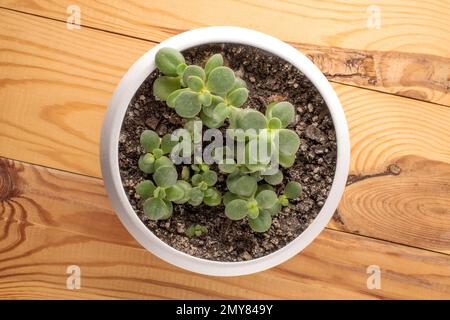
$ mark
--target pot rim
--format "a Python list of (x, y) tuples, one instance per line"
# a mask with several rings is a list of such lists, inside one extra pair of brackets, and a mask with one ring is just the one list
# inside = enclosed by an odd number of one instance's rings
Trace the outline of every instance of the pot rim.
[[(306, 56), (290, 45), (278, 39), (260, 32), (244, 28), (225, 26), (216, 26), (197, 29), (181, 33), (162, 42), (148, 51), (136, 61), (123, 77), (115, 90), (106, 113), (101, 133), (100, 154), (102, 175), (106, 189), (112, 205), (123, 224), (129, 232), (143, 247), (165, 261), (184, 269), (201, 274), (220, 276), (233, 276), (251, 274), (271, 268), (289, 259), (301, 251), (314, 240), (325, 227), (335, 212), (345, 187), (349, 169), (350, 155), (350, 145), (348, 128), (344, 112), (335, 91), (322, 73)], [(119, 137), (125, 113), (131, 100), (143, 82), (155, 68), (154, 58), (157, 51), (163, 47), (171, 47), (181, 51), (193, 47), (208, 43), (232, 43), (253, 46), (271, 53), (287, 61), (303, 72), (319, 91), (326, 103), (331, 115), (336, 133), (337, 151), (336, 167), (333, 182), (328, 196), (319, 213), (313, 221), (299, 236), (282, 248), (265, 256), (248, 261), (232, 262), (221, 262), (195, 257), (174, 248), (162, 241), (145, 226), (133, 209), (128, 199), (122, 184), (119, 170), (118, 153)]]

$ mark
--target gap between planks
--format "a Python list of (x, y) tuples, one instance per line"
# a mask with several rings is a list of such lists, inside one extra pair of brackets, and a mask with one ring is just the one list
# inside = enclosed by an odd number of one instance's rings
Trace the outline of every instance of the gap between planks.
[[(277, 33), (279, 37), (295, 46), (310, 58), (329, 79), (334, 82), (415, 99), (422, 101), (427, 101), (440, 105), (450, 106), (450, 59), (447, 57), (448, 53), (425, 48), (414, 43), (418, 50), (411, 50), (411, 43), (406, 41), (407, 52), (396, 51), (394, 47), (383, 42), (382, 47), (391, 50), (377, 51), (360, 48), (358, 42), (353, 37), (360, 37), (361, 30), (348, 34), (351, 43), (356, 49), (351, 49), (351, 45), (345, 49), (330, 45), (324, 46), (320, 40), (305, 44), (300, 43), (300, 38), (283, 29), (270, 30)], [(113, 10), (111, 7), (81, 2), (81, 7), (92, 9), (92, 16), (86, 17), (87, 23), (82, 23), (83, 27), (156, 43), (167, 37), (191, 29), (192, 25), (184, 23), (183, 19), (175, 20), (177, 27), (173, 28), (165, 25), (166, 21), (160, 21), (160, 25), (149, 25), (143, 22), (143, 17), (138, 14), (131, 17), (127, 16), (129, 10), (120, 10), (124, 4), (116, 2), (117, 10)], [(65, 8), (63, 2), (57, 5), (37, 2), (36, 7), (30, 7), (25, 4), (14, 1), (8, 1), (4, 9), (66, 23), (62, 18), (66, 18), (68, 14), (59, 10)], [(165, 14), (168, 5), (152, 3), (143, 5), (139, 10), (144, 10), (151, 16), (155, 10)], [(250, 2), (237, 4), (243, 10), (259, 10), (264, 15), (270, 14), (265, 5), (258, 5)], [(389, 8), (390, 3), (384, 3), (380, 6), (390, 14), (402, 16), (401, 11), (397, 13), (398, 8)], [(326, 23), (335, 23), (337, 27), (341, 27), (346, 18), (341, 16), (339, 21), (325, 22), (323, 27), (332, 30)], [(435, 25), (420, 25), (420, 32), (432, 33)], [(412, 11), (415, 18), (420, 20), (426, 12), (418, 11), (406, 7), (407, 12)], [(278, 4), (272, 9), (281, 13), (284, 17), (286, 12), (277, 7), (289, 6), (285, 4)], [(395, 36), (401, 39), (405, 38), (400, 29), (393, 31)], [(364, 19), (366, 12), (352, 12), (360, 19)], [(381, 41), (383, 32), (372, 31), (371, 35), (375, 34)], [(285, 16), (288, 21), (302, 23), (291, 16)], [(329, 34), (329, 38), (340, 38), (339, 32), (335, 34)], [(113, 24), (109, 19), (116, 14), (118, 19)], [(266, 25), (262, 23), (257, 26), (267, 32)], [(193, 7), (200, 5), (199, 1), (192, 3)], [(122, 20), (133, 26), (127, 28)], [(329, 10), (334, 10), (333, 4), (329, 4)], [(437, 37), (435, 30), (430, 36)], [(177, 5), (182, 7), (182, 3), (175, 1)], [(323, 30), (323, 34), (328, 34), (329, 30)], [(296, 14), (302, 15), (296, 7)], [(153, 39), (144, 38), (149, 34)], [(436, 52), (443, 53), (443, 57), (439, 56)], [(196, 15), (196, 19), (205, 19)], [(315, 10), (313, 5), (310, 14)], [(209, 25), (201, 23), (197, 26)], [(417, 51), (425, 51), (417, 55)], [(226, 6), (222, 10), (229, 10)], [(47, 12), (42, 8), (47, 7)], [(390, 35), (388, 31), (386, 37)]]
[[(69, 34), (62, 23), (15, 13), (4, 13), (4, 40), (5, 74), (4, 86), (0, 88), (4, 103), (11, 107), (1, 109), (0, 118), (4, 123), (0, 145), (1, 155), (70, 171), (99, 176), (98, 159), (98, 132), (103, 118), (104, 106), (118, 80), (126, 69), (127, 65), (148, 49), (148, 42), (110, 35), (106, 33), (83, 29)], [(330, 224), (334, 228), (440, 252), (450, 252), (450, 225), (448, 210), (450, 206), (450, 190), (446, 181), (450, 180), (450, 155), (446, 145), (450, 145), (448, 122), (450, 115), (449, 108), (346, 86), (334, 85), (343, 104), (349, 121), (352, 145), (351, 173), (358, 177), (357, 182), (348, 186), (335, 219)], [(382, 175), (392, 165), (396, 165), (400, 170), (398, 175)], [(30, 27), (30, 31), (21, 32), (24, 25)], [(419, 200), (423, 202), (420, 206), (410, 206)], [(10, 37), (10, 31), (17, 32), (16, 37)], [(45, 90), (46, 95), (39, 95), (39, 90)], [(14, 107), (19, 100), (19, 113)]]

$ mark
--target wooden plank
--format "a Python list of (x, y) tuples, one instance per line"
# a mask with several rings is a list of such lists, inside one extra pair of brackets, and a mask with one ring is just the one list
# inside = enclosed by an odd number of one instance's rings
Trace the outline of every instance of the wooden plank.
[[(449, 1), (376, 1), (346, 1), (337, 3), (332, 1), (256, 1), (190, 1), (188, 6), (183, 0), (141, 2), (131, 1), (115, 1), (113, 6), (107, 3), (82, 0), (77, 3), (81, 10), (81, 21), (83, 25), (155, 41), (159, 41), (186, 30), (211, 25), (231, 25), (247, 27), (268, 33), (293, 44), (312, 59), (330, 80), (359, 86), (450, 106), (450, 22), (447, 17), (450, 13)], [(67, 8), (74, 3), (70, 1), (33, 1), (3, 0), (1, 6), (65, 21), (68, 17)], [(381, 25), (379, 29), (367, 28), (373, 7), (380, 10)]]
[[(44, 168), (1, 158), (0, 163), (0, 251), (0, 298), (208, 298), (338, 298), (450, 298), (450, 256), (394, 244), (331, 230), (325, 230), (303, 253), (274, 269), (249, 276), (225, 278), (203, 276), (184, 271), (163, 262), (140, 247), (122, 226), (109, 205), (101, 180)], [(70, 265), (78, 265), (81, 269), (81, 290), (66, 290), (66, 268)], [(378, 265), (381, 269), (381, 290), (368, 290), (366, 283), (368, 276), (366, 270), (369, 265)]]
[[(0, 70), (0, 99), (3, 103), (0, 113), (0, 155), (11, 158), (65, 170), (99, 177), (98, 146), (99, 133), (104, 112), (115, 85), (128, 67), (139, 56), (152, 45), (147, 42), (108, 34), (88, 29), (68, 31), (62, 23), (15, 13), (1, 11), (0, 22), (1, 60), (3, 64)], [(352, 153), (351, 162), (351, 175), (369, 178), (350, 185), (332, 227), (369, 236), (443, 252), (450, 252), (450, 236), (444, 229), (450, 224), (448, 184), (443, 178), (448, 177), (450, 161), (450, 108), (336, 84), (335, 88), (343, 104), (350, 127)], [(401, 169), (397, 176), (382, 174), (394, 164)], [(371, 196), (367, 196), (367, 186), (373, 187)], [(409, 200), (419, 197), (424, 205)], [(432, 173), (425, 171), (428, 165)]]

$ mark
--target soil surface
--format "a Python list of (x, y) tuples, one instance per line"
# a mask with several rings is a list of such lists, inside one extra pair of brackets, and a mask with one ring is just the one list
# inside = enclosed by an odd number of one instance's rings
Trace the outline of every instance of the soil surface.
[[(143, 214), (142, 201), (135, 193), (135, 185), (147, 177), (139, 170), (137, 164), (139, 157), (143, 152), (139, 144), (139, 136), (144, 129), (153, 129), (161, 136), (182, 126), (184, 121), (162, 101), (156, 101), (152, 93), (152, 83), (159, 75), (158, 71), (153, 72), (137, 91), (127, 110), (121, 130), (119, 146), (119, 166), (124, 188), (135, 211), (147, 227), (163, 241), (176, 249), (197, 257), (220, 261), (238, 261), (249, 260), (267, 255), (285, 246), (305, 230), (317, 215), (324, 203), (330, 190), (334, 175), (336, 162), (336, 137), (330, 114), (322, 97), (310, 81), (297, 69), (285, 61), (257, 48), (231, 44), (213, 44), (194, 47), (183, 52), (188, 64), (195, 64), (203, 66), (208, 58), (215, 53), (221, 53), (227, 66), (233, 69), (237, 75), (246, 81), (250, 92), (246, 107), (265, 111), (265, 106), (274, 101), (286, 100), (294, 105), (297, 111), (296, 122), (289, 127), (296, 131), (301, 139), (301, 143), (294, 166), (282, 170), (285, 176), (284, 183), (291, 180), (299, 181), (303, 187), (303, 195), (297, 200), (291, 201), (294, 207), (285, 209), (275, 217), (269, 231), (261, 234), (252, 231), (245, 220), (239, 221), (231, 221), (224, 215), (224, 206), (210, 207), (204, 205), (193, 207), (187, 204), (174, 205), (174, 212), (171, 218), (165, 221), (151, 221)], [(188, 238), (184, 231), (193, 224), (207, 225), (208, 233), (199, 237)], [(219, 175), (218, 189), (225, 192), (224, 176)], [(278, 187), (280, 191), (284, 188), (284, 184)]]

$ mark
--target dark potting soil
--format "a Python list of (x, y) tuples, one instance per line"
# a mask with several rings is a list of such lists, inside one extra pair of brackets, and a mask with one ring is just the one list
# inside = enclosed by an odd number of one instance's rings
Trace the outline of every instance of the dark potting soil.
[[(322, 97), (310, 81), (297, 69), (285, 61), (262, 50), (253, 47), (230, 44), (213, 44), (195, 47), (183, 52), (188, 64), (195, 64), (203, 66), (208, 58), (215, 53), (221, 53), (227, 66), (233, 69), (237, 75), (246, 81), (250, 94), (245, 106), (265, 112), (265, 106), (274, 101), (287, 100), (295, 106), (297, 113), (295, 122), (290, 128), (296, 131), (302, 140), (295, 164), (290, 169), (283, 169), (284, 183), (277, 188), (280, 193), (287, 181), (294, 180), (300, 182), (303, 187), (303, 194), (299, 199), (292, 201), (293, 208), (286, 208), (275, 217), (271, 227), (267, 233), (256, 233), (251, 230), (246, 221), (231, 221), (224, 215), (224, 206), (210, 207), (203, 205), (196, 207), (187, 204), (175, 205), (172, 217), (168, 220), (155, 222), (150, 220), (144, 215), (142, 201), (135, 193), (135, 185), (147, 177), (139, 170), (137, 164), (139, 157), (143, 152), (139, 144), (139, 136), (144, 129), (153, 129), (161, 136), (181, 127), (185, 121), (163, 102), (155, 100), (152, 91), (152, 83), (159, 75), (158, 71), (153, 72), (141, 86), (130, 103), (123, 122), (119, 144), (119, 164), (123, 185), (132, 206), (145, 225), (163, 241), (176, 249), (197, 257), (220, 261), (243, 261), (265, 256), (283, 247), (304, 231), (317, 215), (326, 200), (334, 177), (336, 160), (336, 137), (330, 114)], [(209, 229), (206, 235), (190, 238), (185, 235), (185, 229), (194, 224), (204, 225)], [(226, 190), (224, 181), (225, 176), (220, 175), (217, 187), (222, 192)]]

